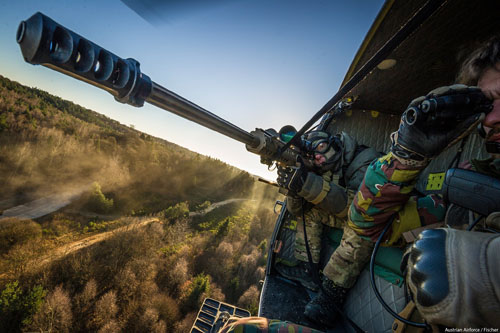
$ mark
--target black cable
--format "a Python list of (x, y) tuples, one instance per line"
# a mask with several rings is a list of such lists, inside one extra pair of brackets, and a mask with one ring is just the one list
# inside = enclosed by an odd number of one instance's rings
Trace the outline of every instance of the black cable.
[(304, 207), (305, 203), (303, 198), (301, 198), (301, 206), (302, 218), (303, 226), (304, 238), (306, 250), (307, 255), (314, 282), (318, 284), (321, 288), (322, 285), (320, 277), (319, 277), (317, 268), (316, 268), (312, 259), (312, 256), (308, 242), (308, 238), (307, 236), (305, 218)]
[(479, 222), (483, 217), (481, 214), (479, 217), (475, 219), (473, 223), (467, 228), (467, 231), (472, 231), (473, 229)]
[(343, 98), (350, 91), (364, 78), (383, 60), (387, 58), (394, 49), (395, 49), (429, 17), (448, 0), (429, 0), (411, 17), (401, 29), (397, 32), (358, 70), (345, 85), (343, 85), (337, 93), (310, 119), (294, 136), (291, 140), (284, 145), (278, 152), (278, 157), (296, 141), (298, 141), (308, 128), (309, 128), (327, 112), (331, 110), (337, 102)]
[(426, 323), (420, 323), (409, 320), (402, 317), (391, 309), (383, 299), (376, 287), (375, 283), (374, 272), (374, 268), (375, 258), (379, 247), (383, 238), (395, 219), (396, 215), (394, 215), (389, 221), (383, 230), (376, 243), (374, 247), (370, 261), (370, 280), (372, 288), (377, 298), (382, 305), (393, 317), (406, 324), (417, 327), (422, 328), (431, 329)]
[[(304, 235), (305, 245), (308, 258), (311, 269), (312, 270), (313, 278), (318, 285), (325, 294), (328, 295), (321, 282), (317, 269), (315, 269), (310, 250), (307, 237), (305, 221), (305, 216), (304, 209), (305, 201), (302, 197), (301, 204), (302, 218)], [(343, 319), (349, 323), (354, 330), (358, 333), (365, 333), (365, 331), (363, 330), (342, 311), (336, 304), (332, 302), (331, 304), (335, 309), (336, 312), (340, 314)]]
[(485, 229), (484, 227), (484, 230), (489, 232), (492, 233), (500, 233), (500, 232), (495, 230), (496, 229), (486, 227)]

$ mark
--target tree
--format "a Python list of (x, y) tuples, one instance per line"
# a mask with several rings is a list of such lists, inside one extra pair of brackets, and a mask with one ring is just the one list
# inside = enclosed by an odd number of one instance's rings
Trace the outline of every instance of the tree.
[(238, 301), (238, 305), (248, 310), (254, 315), (256, 315), (258, 311), (259, 294), (260, 294), (258, 289), (255, 285), (251, 285), (243, 294), (239, 299)]
[(101, 328), (107, 323), (114, 319), (119, 309), (116, 303), (117, 299), (115, 291), (111, 290), (105, 294), (96, 302), (92, 317), (92, 323), (93, 328)]
[(95, 212), (100, 213), (107, 213), (111, 211), (113, 207), (114, 203), (113, 199), (109, 199), (105, 197), (106, 196), (102, 193), (101, 186), (97, 182), (93, 182), (92, 188), (87, 204), (87, 208)]
[(184, 298), (184, 306), (185, 310), (190, 311), (198, 309), (200, 305), (201, 301), (200, 299), (203, 294), (209, 294), (210, 290), (210, 279), (208, 275), (201, 273), (193, 278), (189, 287), (188, 288)]
[(189, 214), (189, 209), (188, 202), (180, 202), (173, 206), (169, 207), (163, 211), (163, 215), (165, 219), (171, 223), (174, 223), (176, 220), (187, 217)]
[(40, 310), (34, 316), (32, 325), (29, 326), (30, 329), (36, 329), (45, 332), (69, 332), (72, 326), (73, 315), (71, 309), (71, 300), (67, 291), (63, 289), (62, 285), (59, 285), (48, 295)]
[(18, 331), (20, 327), (31, 323), (32, 317), (40, 308), (43, 302), (46, 292), (41, 286), (37, 285), (30, 289), (23, 291), (19, 285), (18, 281), (13, 281), (15, 282), (8, 283), (0, 294), (0, 331), (5, 332), (9, 332)]
[(19, 245), (23, 244), (32, 239), (36, 239), (40, 238), (42, 234), (42, 230), (41, 226), (37, 223), (31, 220), (20, 220), (16, 218), (6, 218), (0, 221), (0, 254), (4, 253), (11, 249), (15, 245)]
[(215, 237), (217, 242), (219, 242), (223, 240), (227, 235), (229, 231), (230, 225), (230, 220), (231, 219), (227, 218), (220, 224), (219, 225)]

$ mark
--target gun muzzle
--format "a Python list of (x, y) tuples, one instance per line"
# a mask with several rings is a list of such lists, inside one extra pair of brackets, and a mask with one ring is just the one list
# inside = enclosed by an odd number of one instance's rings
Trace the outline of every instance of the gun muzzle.
[(16, 39), (20, 46), (25, 61), (35, 65), (40, 64), (96, 86), (105, 90), (112, 94), (118, 101), (136, 106), (142, 106), (145, 100), (152, 90), (152, 83), (149, 77), (141, 73), (139, 62), (133, 59), (124, 59), (88, 40), (59, 24), (43, 14), (38, 12), (27, 20), (21, 22), (17, 30)]
[(175, 114), (204, 126), (245, 144), (249, 147), (259, 147), (260, 139), (238, 127), (154, 82), (146, 75), (141, 72), (139, 62), (132, 58), (124, 59), (103, 48), (68, 29), (38, 11), (27, 20), (21, 22), (17, 30), (16, 39), (20, 46), (22, 54), (26, 62), (36, 65), (40, 64), (47, 67), (88, 83), (105, 90), (112, 94), (117, 101), (139, 107), (147, 102)]

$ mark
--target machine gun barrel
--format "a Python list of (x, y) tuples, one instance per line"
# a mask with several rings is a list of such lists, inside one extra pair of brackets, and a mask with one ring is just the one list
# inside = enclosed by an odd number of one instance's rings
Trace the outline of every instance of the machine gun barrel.
[(252, 147), (258, 146), (260, 142), (258, 138), (244, 130), (229, 122), (206, 110), (169, 90), (153, 82), (152, 83), (152, 90), (150, 95), (144, 100), (147, 102), (160, 108), (161, 108), (213, 130)]
[(249, 149), (261, 146), (261, 138), (254, 135), (225, 120), (154, 82), (146, 75), (141, 72), (139, 62), (132, 58), (125, 59), (121, 58), (59, 24), (43, 14), (38, 12), (27, 20), (20, 23), (16, 37), (21, 49), (25, 61), (35, 65), (39, 64), (86, 82), (107, 91), (113, 95), (117, 101), (139, 107), (146, 102), (173, 113), (220, 133), (245, 144)]

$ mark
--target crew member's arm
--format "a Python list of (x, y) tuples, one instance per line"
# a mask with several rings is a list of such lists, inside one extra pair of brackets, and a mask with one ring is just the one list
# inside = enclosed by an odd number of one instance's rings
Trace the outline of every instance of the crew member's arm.
[(456, 327), (488, 328), (500, 326), (500, 267), (498, 257), (500, 250), (500, 235), (481, 232), (471, 232), (452, 229), (436, 229), (423, 231), (412, 247), (409, 257), (407, 283), (413, 295), (417, 307), (428, 323)]
[(477, 92), (478, 88), (461, 85), (454, 85), (447, 87), (441, 87), (430, 92), (427, 96), (418, 98), (412, 101), (403, 115), (398, 130), (391, 135), (392, 146), (389, 154), (373, 162), (368, 169), (363, 182), (349, 210), (349, 225), (360, 235), (376, 240), (391, 217), (397, 214), (393, 225), (385, 239), (390, 243), (395, 241), (403, 231), (414, 229), (422, 224), (431, 224), (444, 219), (445, 207), (438, 196), (428, 196), (420, 198), (410, 196), (419, 174), (433, 158), (470, 133), (481, 119), (481, 114), (474, 114), (459, 122), (451, 119), (453, 126), (444, 127), (435, 125), (431, 117), (416, 122), (407, 120), (408, 111), (419, 109), (422, 102), (426, 99), (447, 96), (467, 95), (472, 92)]
[(406, 212), (408, 216), (412, 216), (417, 228), (420, 224), (417, 204), (419, 199), (411, 198), (410, 194), (415, 186), (416, 180), (423, 168), (414, 168), (406, 166), (396, 159), (392, 153), (386, 155), (372, 162), (365, 173), (365, 177), (349, 209), (349, 226), (352, 228), (360, 235), (368, 237), (375, 241), (379, 236), (386, 223), (395, 213), (402, 212)]
[(318, 175), (312, 172), (307, 172), (304, 178), (304, 181), (298, 192), (293, 192), (287, 196), (287, 207), (290, 212), (295, 215), (301, 214), (302, 212), (303, 205), (311, 206), (312, 205), (330, 214), (337, 214), (346, 208), (347, 204), (347, 197), (346, 190), (332, 182), (328, 182)]
[(330, 182), (321, 176), (311, 172), (309, 172), (300, 191), (299, 190), (298, 195), (317, 207), (331, 214), (337, 214), (343, 211), (347, 207), (347, 190), (331, 181)]

